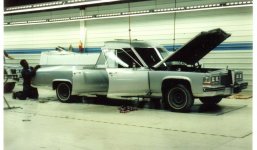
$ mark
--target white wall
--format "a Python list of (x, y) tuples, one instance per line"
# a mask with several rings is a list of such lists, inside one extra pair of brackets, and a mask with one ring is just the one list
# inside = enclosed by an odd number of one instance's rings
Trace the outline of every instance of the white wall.
[[(233, 35), (223, 43), (231, 47), (226, 50), (222, 49), (218, 51), (214, 51), (207, 55), (201, 62), (207, 67), (219, 67), (224, 68), (227, 66), (230, 68), (243, 70), (245, 74), (245, 78), (249, 83), (248, 91), (252, 91), (252, 49), (248, 47), (239, 49), (233, 46), (243, 43), (252, 43), (252, 6), (245, 8), (235, 8), (212, 10), (178, 13), (176, 15), (175, 28), (174, 25), (174, 14), (166, 14), (145, 16), (131, 17), (130, 21), (131, 31), (131, 39), (137, 39), (148, 40), (156, 42), (166, 46), (173, 46), (173, 36), (175, 30), (175, 45), (182, 45), (200, 32), (216, 28), (220, 28)], [(29, 49), (33, 50), (40, 49), (49, 49), (54, 48), (59, 45), (67, 48), (71, 44), (77, 48), (79, 40), (81, 39), (80, 34), (81, 29), (79, 22), (71, 22), (69, 23), (60, 23), (40, 25), (35, 25), (11, 27), (5, 27), (4, 48), (7, 50), (20, 50)], [(105, 41), (117, 39), (129, 39), (129, 17), (124, 18), (106, 19), (85, 21), (85, 46), (88, 48), (98, 48), (102, 46)], [(22, 15), (9, 16), (5, 17), (5, 21), (18, 21), (27, 20), (77, 16), (81, 13), (79, 9), (69, 9), (67, 10), (46, 12), (42, 13), (34, 13)], [(169, 0), (156, 0), (131, 3), (131, 11), (149, 9), (175, 7), (173, 1)], [(101, 6), (87, 8), (84, 13), (87, 15), (120, 12), (128, 11), (128, 4), (117, 4), (113, 5)], [(201, 0), (195, 1), (181, 0), (177, 0), (177, 6), (185, 6), (223, 2), (227, 0)], [(38, 54), (25, 54), (15, 54), (17, 60), (11, 61), (7, 59), (7, 63), (17, 63), (20, 58), (25, 58), (34, 64), (38, 63)]]

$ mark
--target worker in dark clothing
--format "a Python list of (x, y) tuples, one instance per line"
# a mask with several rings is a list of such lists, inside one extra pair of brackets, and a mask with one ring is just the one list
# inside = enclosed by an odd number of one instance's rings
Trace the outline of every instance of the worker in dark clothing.
[(19, 93), (17, 92), (19, 94), (14, 93), (14, 94), (13, 98), (15, 99), (16, 97), (22, 100), (26, 100), (24, 99), (29, 98), (37, 99), (38, 97), (37, 89), (31, 86), (31, 81), (32, 79), (36, 74), (37, 69), (41, 67), (38, 64), (34, 69), (33, 67), (29, 67), (29, 66), (28, 62), (24, 59), (20, 61), (20, 64), (23, 68), (21, 72), (21, 73), (23, 80), (23, 91)]

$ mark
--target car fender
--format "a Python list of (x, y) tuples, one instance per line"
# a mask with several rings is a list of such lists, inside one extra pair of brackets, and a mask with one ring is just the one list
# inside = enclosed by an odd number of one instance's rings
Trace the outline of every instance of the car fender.
[(56, 87), (54, 84), (54, 83), (59, 82), (67, 82), (71, 84), (72, 86), (72, 82), (70, 80), (66, 79), (54, 79), (52, 82), (52, 86), (54, 90)]
[(194, 89), (192, 87), (192, 81), (189, 77), (181, 76), (167, 76), (162, 79), (162, 84), (163, 86), (163, 82), (166, 80), (171, 80), (169, 79), (174, 80), (183, 80), (189, 82), (190, 88), (192, 89), (190, 89), (192, 92), (192, 94)]

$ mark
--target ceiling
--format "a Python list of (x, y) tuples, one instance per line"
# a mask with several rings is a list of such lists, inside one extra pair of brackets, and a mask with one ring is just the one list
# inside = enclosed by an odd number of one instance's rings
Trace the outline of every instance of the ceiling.
[[(4, 8), (18, 6), (31, 4), (42, 3), (56, 1), (69, 1), (67, 0), (4, 0)], [(120, 3), (125, 2), (132, 1), (130, 2), (143, 1), (148, 1), (146, 0), (121, 0)], [(98, 1), (96, 0), (86, 0), (89, 1)]]
[(45, 2), (58, 1), (56, 0), (4, 0), (4, 6), (5, 8), (10, 7), (24, 5), (30, 4), (41, 3)]
[[(39, 10), (40, 9), (34, 8), (38, 10), (35, 10), (36, 11), (47, 11), (50, 9), (56, 9), (54, 10), (60, 9), (64, 9), (68, 7), (70, 8), (73, 7), (73, 8), (77, 7), (79, 8), (87, 6), (85, 7), (87, 7), (99, 5), (105, 5), (117, 3), (125, 3), (129, 2), (146, 1), (150, 1), (148, 0), (109, 0), (111, 1), (105, 0), (79, 0), (71, 1), (71, 2), (68, 0), (4, 0), (4, 10), (5, 10), (9, 11), (4, 15), (7, 15), (21, 13), (26, 13), (30, 11), (19, 11), (21, 10), (25, 10), (28, 8), (16, 8), (23, 5), (27, 5), (43, 3), (60, 2), (65, 2), (57, 5), (60, 5), (60, 7), (51, 8), (47, 6), (35, 6), (37, 7), (46, 8), (50, 8), (48, 9), (43, 9)], [(84, 4), (77, 5), (80, 3), (85, 3), (83, 2), (88, 2), (91, 4), (87, 4), (83, 5)], [(71, 6), (69, 3), (75, 3), (79, 3)], [(12, 8), (10, 9), (15, 8), (14, 10), (6, 10)], [(15, 11), (16, 12), (11, 12), (11, 11)], [(95, 1), (97, 3), (94, 3)], [(93, 3), (91, 3), (92, 1)]]

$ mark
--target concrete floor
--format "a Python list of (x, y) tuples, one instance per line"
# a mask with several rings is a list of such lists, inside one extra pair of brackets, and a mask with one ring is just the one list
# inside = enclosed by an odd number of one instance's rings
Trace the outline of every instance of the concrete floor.
[[(252, 150), (252, 99), (237, 100), (231, 99), (225, 99), (217, 107), (209, 109), (203, 107), (197, 99), (191, 113), (175, 113), (160, 109), (149, 109), (149, 105), (136, 111), (132, 111), (127, 113), (120, 113), (118, 109), (119, 107), (116, 102), (109, 103), (108, 106), (91, 102), (84, 103), (79, 102), (68, 104), (58, 102), (55, 96), (55, 92), (47, 89), (39, 89), (40, 96), (39, 100), (13, 100), (10, 94), (5, 94), (5, 96), (11, 106), (20, 107), (13, 109), (4, 109), (4, 149), (7, 150), (95, 150), (190, 150), (194, 149), (201, 150)], [(21, 90), (21, 86), (16, 86), (15, 91)]]

